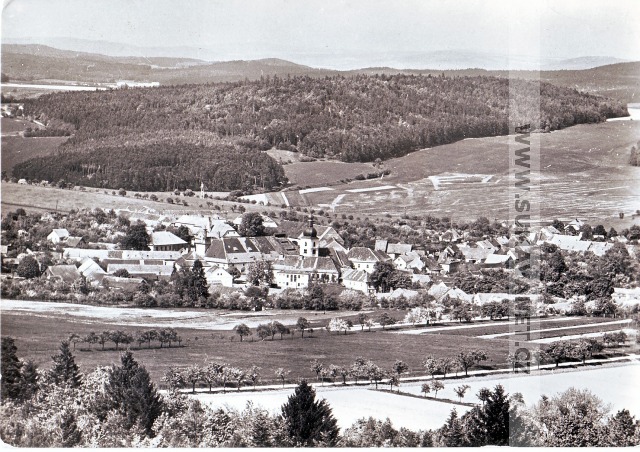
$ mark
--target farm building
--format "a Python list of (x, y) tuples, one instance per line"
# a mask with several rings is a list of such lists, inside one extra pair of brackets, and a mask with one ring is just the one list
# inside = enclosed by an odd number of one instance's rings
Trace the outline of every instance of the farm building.
[(418, 254), (414, 252), (409, 252), (411, 253), (399, 255), (393, 262), (396, 269), (406, 271), (406, 270), (413, 271), (413, 270), (422, 271), (425, 265)]
[(225, 269), (232, 267), (238, 268), (241, 272), (245, 272), (249, 264), (260, 261), (272, 261), (276, 260), (286, 252), (275, 237), (267, 236), (265, 237), (229, 237), (222, 239), (212, 241), (204, 256), (204, 260), (208, 263), (218, 265)]
[(75, 284), (78, 279), (82, 277), (75, 265), (56, 265), (48, 267), (46, 271), (42, 275), (43, 278), (52, 281), (58, 281), (68, 286)]
[(342, 275), (342, 283), (345, 288), (358, 291), (365, 293), (373, 292), (373, 288), (369, 284), (369, 273), (365, 272), (366, 271), (351, 269), (344, 269)]
[(145, 280), (141, 278), (133, 278), (117, 277), (110, 275), (105, 275), (102, 281), (102, 286), (106, 288), (117, 290), (125, 290), (134, 291), (138, 289), (140, 285)]
[(210, 286), (215, 285), (221, 285), (225, 287), (233, 287), (233, 276), (221, 267), (217, 266), (213, 266), (211, 267), (205, 267), (204, 271), (207, 282)]
[(159, 231), (150, 233), (150, 241), (149, 248), (153, 251), (180, 251), (188, 246), (187, 242), (169, 231)]
[(273, 267), (273, 271), (277, 285), (282, 288), (307, 288), (312, 282), (337, 283), (339, 280), (340, 274), (335, 264), (331, 258), (325, 257), (288, 256), (281, 260), (274, 262)]
[(173, 265), (165, 265), (117, 264), (109, 263), (107, 269), (107, 273), (112, 274), (116, 273), (119, 270), (126, 270), (130, 276), (148, 279), (159, 280), (166, 280), (170, 279), (173, 273), (174, 269)]
[(362, 247), (354, 247), (349, 250), (347, 254), (348, 259), (353, 265), (356, 270), (361, 270), (369, 273), (373, 273), (376, 262), (385, 262), (391, 259), (382, 251), (371, 250), (370, 248)]
[(107, 273), (92, 259), (86, 258), (78, 268), (78, 272), (87, 279), (88, 282), (95, 284), (99, 284)]
[(51, 233), (47, 236), (47, 240), (54, 244), (57, 244), (63, 241), (70, 236), (70, 235), (67, 229), (53, 229)]

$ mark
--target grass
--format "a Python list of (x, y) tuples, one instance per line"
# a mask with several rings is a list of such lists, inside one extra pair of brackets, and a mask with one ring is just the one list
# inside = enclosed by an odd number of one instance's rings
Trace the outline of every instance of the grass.
[[(425, 334), (436, 334), (457, 335), (476, 337), (486, 335), (504, 333), (508, 333), (513, 326), (513, 320), (511, 321), (499, 321), (496, 323), (491, 323), (484, 327), (477, 327), (465, 329), (449, 330), (439, 332), (435, 331), (431, 333), (426, 329)], [(616, 321), (621, 319), (614, 319), (591, 317), (577, 317), (570, 320), (549, 320), (539, 323), (533, 319), (531, 323), (531, 330), (549, 329), (553, 328), (585, 325), (593, 323), (600, 323), (608, 321)], [(571, 330), (560, 330), (556, 332), (548, 332), (552, 335), (567, 334), (576, 334)], [(587, 332), (588, 328), (581, 328), (575, 331), (583, 331)], [(522, 331), (522, 325), (519, 325), (517, 331)], [(614, 326), (618, 328), (622, 327), (618, 324)]]
[(14, 119), (10, 118), (2, 117), (0, 123), (2, 133), (10, 133), (21, 132), (25, 130), (29, 127), (33, 129), (41, 127), (27, 120), (21, 119)]
[(360, 174), (366, 175), (370, 173), (379, 171), (369, 163), (347, 163), (332, 161), (316, 161), (314, 162), (300, 162), (289, 164), (284, 166), (285, 174), (291, 183), (302, 187), (307, 186), (314, 186), (333, 185), (345, 179), (353, 179)]
[[(325, 364), (351, 365), (357, 356), (371, 359), (384, 368), (390, 368), (396, 359), (405, 360), (412, 372), (404, 375), (423, 374), (421, 361), (428, 354), (441, 357), (454, 356), (460, 351), (477, 348), (480, 344), (476, 338), (460, 336), (428, 335), (412, 336), (381, 332), (351, 333), (345, 336), (316, 329), (312, 337), (301, 338), (299, 334), (281, 339), (260, 341), (255, 337), (240, 343), (233, 331), (177, 329), (187, 347), (138, 349), (137, 345), (131, 345), (135, 357), (146, 366), (154, 380), (159, 383), (162, 375), (170, 366), (185, 367), (194, 363), (203, 364), (207, 359), (245, 368), (255, 365), (260, 367), (264, 382), (275, 382), (274, 370), (280, 367), (291, 370), (290, 381), (302, 377), (315, 380), (315, 373), (310, 370), (310, 362), (317, 359)], [(72, 333), (84, 335), (91, 331), (99, 332), (110, 329), (132, 332), (145, 327), (111, 325), (100, 322), (94, 323), (41, 316), (3, 313), (1, 317), (2, 334), (15, 337), (20, 358), (32, 359), (43, 368), (48, 368), (51, 362), (50, 357), (57, 352), (60, 341), (65, 339)], [(79, 343), (75, 352), (77, 363), (85, 373), (100, 365), (109, 365), (118, 361), (120, 352), (115, 350), (113, 344), (108, 345), (108, 350), (102, 352), (99, 345), (94, 345), (92, 350), (82, 350)], [(509, 344), (507, 340), (485, 340), (481, 345), (487, 350), (488, 358), (481, 368), (493, 368), (505, 365)]]
[[(24, 138), (20, 136), (6, 136), (1, 139), (2, 150), (1, 157), (1, 162), (2, 170), (7, 172), (10, 175), (14, 166), (32, 158), (50, 155), (57, 151), (59, 145), (66, 141), (69, 137), (42, 137)], [(3, 124), (3, 133), (4, 131), (4, 122)]]

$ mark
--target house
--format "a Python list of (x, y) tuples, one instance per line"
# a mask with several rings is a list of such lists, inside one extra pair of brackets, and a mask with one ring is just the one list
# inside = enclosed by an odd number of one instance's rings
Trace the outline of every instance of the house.
[(425, 263), (424, 270), (425, 272), (431, 274), (440, 273), (441, 269), (441, 268), (439, 264), (435, 259), (428, 257), (427, 257), (423, 259), (424, 265)]
[(489, 247), (472, 247), (465, 245), (458, 245), (458, 249), (464, 257), (465, 262), (473, 264), (479, 263), (486, 259), (489, 255), (494, 253), (496, 250), (493, 246)]
[(396, 259), (398, 256), (408, 254), (412, 252), (412, 244), (405, 244), (399, 243), (397, 244), (388, 244), (385, 250), (379, 250), (389, 255), (392, 259)]
[(576, 219), (565, 225), (565, 233), (572, 234), (574, 235), (578, 233), (585, 223), (578, 219)]
[(180, 251), (180, 250), (188, 247), (188, 243), (184, 240), (169, 231), (157, 231), (151, 233), (149, 247), (153, 251)]
[(265, 237), (229, 237), (222, 239), (213, 239), (204, 256), (204, 260), (211, 265), (217, 265), (227, 270), (233, 266), (244, 273), (250, 264), (259, 261), (276, 261), (291, 252), (283, 246), (278, 238), (267, 236)]
[(102, 281), (102, 287), (117, 290), (124, 290), (133, 291), (137, 290), (144, 280), (145, 279), (139, 278), (133, 278), (117, 277), (110, 275), (105, 275)]
[(439, 263), (441, 269), (441, 273), (448, 274), (456, 273), (459, 269), (461, 262), (460, 260), (456, 259), (451, 259), (449, 258), (445, 260), (440, 262)]
[(78, 269), (79, 273), (86, 278), (86, 280), (94, 285), (101, 284), (102, 280), (107, 273), (93, 260), (89, 258), (85, 258)]
[(412, 271), (414, 270), (421, 271), (424, 269), (425, 265), (418, 254), (414, 252), (409, 252), (411, 253), (399, 255), (393, 262), (396, 269), (406, 271)]
[(47, 240), (54, 244), (57, 244), (63, 241), (70, 236), (70, 235), (67, 229), (53, 229), (51, 233), (47, 236)]
[(389, 257), (384, 252), (364, 247), (355, 247), (348, 250), (347, 257), (356, 270), (362, 270), (368, 273), (373, 273), (376, 262), (384, 262), (389, 261)]
[(362, 292), (366, 294), (374, 292), (374, 288), (369, 285), (369, 274), (365, 271), (348, 268), (342, 271), (342, 284), (345, 288)]
[(191, 235), (195, 235), (199, 232), (203, 231), (206, 233), (211, 230), (216, 221), (224, 220), (219, 217), (206, 217), (198, 215), (183, 215), (173, 222), (171, 225), (177, 228), (181, 226), (184, 226), (188, 228)]
[(81, 275), (75, 265), (54, 265), (56, 266), (51, 266), (43, 273), (42, 278), (46, 279), (50, 281), (58, 281), (68, 286), (74, 285), (81, 277)]
[(64, 241), (64, 244), (70, 247), (74, 247), (75, 248), (82, 244), (83, 246), (85, 243), (83, 237), (72, 236), (68, 236)]
[(134, 277), (157, 280), (169, 280), (174, 272), (174, 265), (158, 265), (136, 264), (119, 264), (109, 263), (107, 269), (107, 273), (112, 274), (116, 273), (119, 270), (126, 270), (131, 277)]
[(340, 273), (333, 260), (329, 257), (293, 256), (288, 256), (273, 263), (273, 271), (277, 286), (283, 288), (307, 288), (312, 282), (333, 283), (339, 283)]
[(219, 239), (230, 237), (238, 237), (240, 236), (236, 229), (225, 221), (223, 220), (215, 220), (212, 222), (212, 226), (207, 235), (212, 238)]
[(563, 235), (554, 235), (551, 240), (547, 242), (555, 245), (560, 249), (564, 251), (569, 251), (581, 253), (587, 252), (592, 242), (588, 241), (582, 241), (579, 236)]
[(482, 263), (483, 268), (513, 268), (515, 261), (513, 254), (509, 253), (505, 254), (489, 254), (486, 258)]
[(217, 266), (213, 266), (211, 267), (207, 267), (204, 271), (207, 282), (210, 286), (216, 285), (220, 285), (226, 287), (233, 287), (233, 276), (221, 267)]

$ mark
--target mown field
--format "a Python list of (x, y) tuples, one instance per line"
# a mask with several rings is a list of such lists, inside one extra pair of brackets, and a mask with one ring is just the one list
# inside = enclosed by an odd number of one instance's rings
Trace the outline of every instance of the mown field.
[[(159, 382), (164, 371), (170, 366), (186, 366), (196, 363), (201, 364), (208, 360), (218, 361), (245, 368), (256, 365), (262, 368), (261, 372), (265, 380), (275, 379), (274, 370), (280, 367), (291, 370), (290, 378), (294, 380), (300, 377), (312, 379), (315, 375), (310, 368), (311, 360), (318, 359), (326, 364), (349, 365), (359, 356), (373, 360), (381, 366), (389, 369), (397, 358), (405, 361), (412, 371), (422, 373), (421, 363), (425, 355), (443, 356), (453, 356), (460, 351), (473, 349), (481, 346), (487, 350), (489, 360), (483, 363), (483, 368), (505, 367), (509, 343), (505, 340), (488, 340), (480, 342), (476, 338), (461, 336), (429, 335), (413, 336), (377, 331), (353, 332), (347, 335), (327, 332), (317, 328), (311, 337), (301, 338), (300, 333), (280, 339), (260, 341), (257, 337), (246, 339), (241, 344), (233, 331), (203, 330), (176, 328), (187, 346), (178, 348), (166, 348), (138, 349), (137, 344), (131, 344), (134, 354), (149, 370), (154, 380)], [(50, 366), (50, 356), (56, 353), (59, 343), (73, 333), (84, 335), (91, 331), (118, 330), (134, 332), (145, 327), (130, 325), (113, 325), (106, 322), (91, 323), (78, 319), (34, 315), (30, 313), (17, 314), (4, 311), (1, 317), (2, 335), (14, 336), (20, 357), (32, 359), (39, 365), (46, 368)], [(99, 350), (101, 345), (93, 345), (90, 351), (85, 345), (77, 344), (76, 358), (83, 371), (87, 372), (99, 365), (109, 365), (119, 360), (119, 353), (111, 342), (105, 351)]]

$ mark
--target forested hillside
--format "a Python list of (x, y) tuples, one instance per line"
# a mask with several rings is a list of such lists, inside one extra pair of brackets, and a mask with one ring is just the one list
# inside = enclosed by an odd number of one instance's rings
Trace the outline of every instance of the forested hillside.
[[(172, 188), (177, 183), (183, 187), (197, 188), (202, 180), (209, 189), (233, 189), (250, 184), (270, 189), (285, 179), (281, 167), (260, 151), (274, 146), (299, 152), (312, 157), (326, 157), (348, 162), (364, 162), (401, 156), (418, 149), (452, 142), (465, 138), (508, 134), (508, 80), (491, 77), (474, 77), (357, 75), (353, 77), (325, 77), (264, 78), (260, 81), (91, 92), (56, 93), (29, 101), (25, 106), (26, 112), (45, 121), (56, 118), (74, 126), (76, 133), (64, 147), (64, 160), (55, 156), (33, 160), (17, 166), (13, 172), (20, 177), (52, 180), (63, 179), (88, 185), (143, 190)], [(539, 123), (535, 116), (537, 106), (529, 102), (529, 95), (513, 101), (517, 124), (531, 123), (534, 128), (553, 130), (581, 123), (599, 122), (611, 117), (626, 115), (626, 109), (618, 102), (543, 83), (541, 90)], [(525, 91), (535, 89), (535, 85), (520, 80)]]

